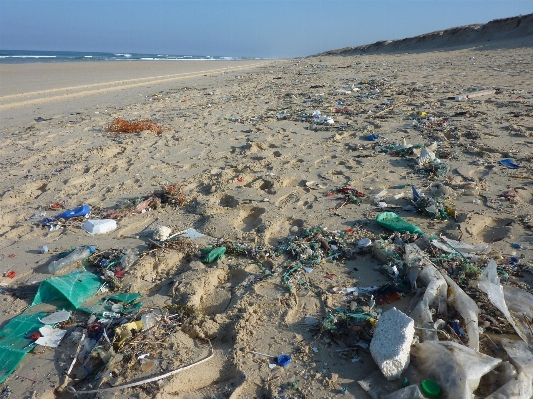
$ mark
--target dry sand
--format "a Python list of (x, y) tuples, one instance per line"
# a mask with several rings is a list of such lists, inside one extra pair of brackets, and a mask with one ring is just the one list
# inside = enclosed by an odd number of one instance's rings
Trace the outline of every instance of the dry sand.
[[(533, 142), (531, 66), (531, 48), (485, 50), (471, 49), (410, 54), (310, 58), (295, 60), (184, 64), (121, 63), (2, 66), (1, 75), (19, 76), (17, 85), (2, 85), (0, 108), (2, 115), (0, 252), (2, 272), (16, 271), (16, 278), (1, 278), (1, 323), (5, 323), (29, 305), (40, 281), (49, 277), (45, 266), (62, 250), (90, 243), (100, 249), (131, 248), (141, 253), (149, 249), (154, 229), (163, 224), (177, 231), (192, 227), (211, 237), (261, 247), (268, 253), (289, 235), (301, 235), (306, 228), (325, 225), (329, 231), (355, 229), (349, 236), (374, 238), (387, 232), (374, 222), (378, 211), (371, 196), (362, 198), (362, 204), (330, 209), (343, 202), (338, 195), (325, 196), (337, 187), (350, 186), (368, 195), (387, 189), (387, 202), (401, 207), (393, 210), (425, 231), (475, 244), (488, 243), (502, 265), (514, 250), (524, 266), (533, 259), (531, 249), (512, 249), (511, 242), (533, 245), (531, 227), (522, 216), (533, 215), (531, 149)], [(169, 335), (148, 334), (137, 354), (150, 353), (157, 363), (145, 373), (120, 361), (105, 371), (98, 381), (105, 387), (123, 384), (144, 376), (157, 375), (200, 360), (210, 353), (203, 337), (211, 339), (215, 357), (202, 364), (153, 386), (98, 394), (99, 398), (229, 398), (277, 397), (320, 398), (339, 396), (345, 387), (349, 398), (367, 398), (356, 382), (377, 369), (366, 348), (340, 353), (347, 343), (320, 336), (305, 320), (308, 315), (322, 320), (330, 309), (350, 304), (345, 295), (331, 293), (332, 287), (379, 286), (392, 280), (376, 267), (382, 264), (369, 255), (358, 255), (356, 260), (317, 263), (310, 274), (299, 270), (292, 282), (298, 287), (289, 294), (280, 277), (295, 263), (285, 255), (262, 258), (263, 266), (276, 275), (266, 279), (256, 262), (230, 255), (209, 266), (170, 248), (146, 253), (125, 275), (125, 288), (142, 293), (145, 310), (179, 304), (194, 310), (194, 316), (175, 324)], [(49, 231), (28, 218), (45, 210), (50, 217), (49, 203), (63, 203), (68, 209), (87, 203), (98, 216), (125, 199), (145, 196), (171, 182), (183, 184), (187, 203), (184, 207), (163, 207), (118, 219), (118, 229), (103, 236), (88, 236), (76, 221), (57, 231)], [(7, 382), (16, 397), (52, 397), (72, 359), (73, 348), (65, 343), (56, 350), (43, 348), (30, 352)], [(403, 143), (430, 145), (437, 140), (442, 152), (456, 155), (446, 160), (450, 172), (430, 178), (415, 172), (415, 156), (403, 158), (380, 152), (376, 143), (364, 140), (371, 132), (380, 135), (382, 144)], [(442, 222), (400, 208), (409, 205), (411, 183), (428, 193), (438, 182), (459, 191), (453, 202), (458, 217)], [(167, 128), (163, 133), (109, 134), (104, 128), (116, 117), (154, 120)], [(269, 369), (269, 358), (251, 354), (250, 350), (274, 355), (291, 354), (290, 367)], [(336, 120), (332, 127), (312, 126), (301, 117), (318, 110)], [(461, 102), (446, 99), (478, 88), (498, 89), (497, 93)], [(423, 131), (413, 129), (412, 119), (421, 111), (436, 123)], [(378, 308), (407, 310), (411, 295)], [(513, 171), (496, 163), (503, 158), (511, 158), (523, 167)], [(481, 189), (480, 195), (460, 195), (465, 183)], [(361, 90), (340, 96), (331, 94), (353, 83)], [(339, 102), (353, 110), (351, 115), (334, 114)], [(510, 200), (499, 196), (512, 187), (518, 195)], [(521, 283), (533, 284), (532, 274), (524, 271)], [(436, 125), (443, 120), (456, 129), (442, 129)], [(305, 183), (315, 181), (323, 188), (311, 189)], [(42, 244), (52, 250), (46, 254), (37, 253)], [(393, 195), (404, 192), (407, 197), (394, 200)], [(79, 384), (77, 390), (89, 389), (89, 384)], [(498, 355), (483, 346), (485, 353)], [(289, 389), (298, 380), (297, 389)]]

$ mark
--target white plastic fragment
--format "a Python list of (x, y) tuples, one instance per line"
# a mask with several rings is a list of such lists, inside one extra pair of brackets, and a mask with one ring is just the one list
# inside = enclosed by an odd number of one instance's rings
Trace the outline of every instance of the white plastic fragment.
[(66, 321), (71, 317), (71, 312), (62, 310), (64, 311), (58, 311), (51, 314), (41, 319), (38, 319), (44, 324), (54, 324)]
[(49, 347), (56, 348), (59, 344), (61, 340), (65, 335), (67, 331), (66, 330), (56, 329), (50, 326), (46, 325), (39, 329), (40, 334), (41, 332), (42, 337), (38, 338), (35, 342), (36, 344)]
[(117, 228), (117, 222), (112, 219), (102, 219), (100, 220), (88, 220), (83, 223), (82, 228), (85, 231), (90, 234), (105, 234), (114, 230)]
[(414, 320), (395, 308), (393, 308), (382, 314), (379, 319), (370, 346), (371, 355), (385, 377), (389, 380), (399, 378), (402, 372), (406, 369), (409, 364), (410, 358), (410, 348), (414, 334)]
[(439, 240), (432, 240), (430, 244), (446, 252), (451, 253), (459, 253), (463, 256), (470, 258), (477, 256), (476, 254), (480, 252), (487, 252), (490, 248), (487, 246), (475, 246), (441, 236)]
[(197, 231), (196, 229), (192, 228), (188, 228), (183, 232), (182, 237), (187, 238), (193, 239), (198, 238), (206, 236), (205, 235)]

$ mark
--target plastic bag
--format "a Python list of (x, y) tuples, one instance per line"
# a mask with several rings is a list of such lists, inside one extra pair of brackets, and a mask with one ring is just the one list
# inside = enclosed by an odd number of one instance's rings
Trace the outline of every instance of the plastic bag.
[(497, 274), (497, 265), (495, 261), (491, 259), (482, 274), (478, 282), (479, 288), (487, 294), (491, 303), (501, 311), (520, 337), (526, 342), (531, 345), (533, 344), (533, 335), (528, 325), (528, 320), (533, 320), (533, 296), (525, 291), (514, 287), (508, 286), (502, 287), (500, 280)]
[(475, 350), (479, 350), (479, 341), (478, 318), (479, 310), (475, 301), (468, 296), (451, 278), (446, 275), (442, 275), (448, 284), (448, 304), (452, 306), (457, 310), (464, 320), (468, 337), (468, 347)]
[(393, 212), (384, 212), (377, 215), (376, 220), (378, 224), (390, 230), (402, 233), (411, 233), (424, 234), (422, 230), (418, 227), (406, 221), (399, 216)]
[(505, 301), (514, 322), (513, 325), (520, 337), (531, 346), (533, 346), (533, 333), (530, 328), (530, 324), (533, 319), (533, 295), (521, 289), (505, 285), (503, 289)]
[(516, 377), (511, 375), (508, 382), (485, 399), (506, 399), (510, 398), (519, 399), (529, 399), (533, 397), (533, 353), (524, 342), (518, 341), (512, 341), (505, 339), (501, 340), (502, 345), (510, 357), (512, 362), (516, 367), (518, 374)]
[[(433, 317), (429, 308), (428, 299), (424, 296), (420, 302), (416, 306), (409, 316), (414, 320), (416, 327), (421, 327), (427, 329), (433, 329)], [(438, 341), (437, 333), (435, 331), (423, 330), (419, 330), (419, 334), (421, 342), (429, 340), (434, 341)]]
[(424, 373), (424, 378), (430, 378), (434, 380), (441, 386), (443, 394), (441, 399), (467, 399), (471, 398), (474, 391), (478, 387), (481, 377), (489, 372), (501, 363), (501, 359), (493, 358), (475, 351), (460, 344), (451, 341), (439, 342), (429, 341), (413, 345), (411, 351), (411, 359), (412, 363), (416, 368)]
[[(410, 316), (415, 322), (415, 326), (427, 329), (434, 329), (433, 317), (429, 307), (436, 303), (437, 313), (445, 313), (447, 308), (446, 304), (447, 296), (447, 286), (446, 282), (440, 273), (434, 266), (425, 253), (415, 244), (405, 244), (405, 261), (409, 267), (408, 271), (408, 276), (412, 276), (409, 271), (415, 269), (421, 270), (418, 274), (418, 279), (424, 283), (427, 287), (422, 298), (410, 314)], [(426, 340), (438, 340), (436, 331), (421, 330), (419, 334), (422, 342)]]
[(381, 399), (426, 399), (422, 394), (419, 389), (417, 385), (411, 385), (385, 396), (381, 396)]
[(120, 268), (121, 270), (125, 270), (131, 266), (132, 266), (135, 261), (137, 260), (138, 256), (137, 256), (132, 249), (127, 249), (124, 254), (120, 260)]
[(431, 265), (424, 268), (419, 275), (419, 279), (427, 286), (424, 296), (428, 301), (428, 305), (432, 306), (436, 304), (437, 313), (444, 314), (447, 312), (447, 294), (448, 286), (443, 276), (435, 267)]
[(431, 243), (434, 246), (446, 252), (451, 253), (459, 253), (463, 256), (467, 258), (476, 258), (478, 253), (483, 252), (487, 252), (490, 248), (487, 246), (475, 246), (441, 236), (440, 240), (432, 240)]

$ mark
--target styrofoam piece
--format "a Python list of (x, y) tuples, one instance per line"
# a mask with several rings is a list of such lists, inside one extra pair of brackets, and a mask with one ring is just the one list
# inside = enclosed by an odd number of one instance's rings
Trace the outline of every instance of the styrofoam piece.
[(71, 317), (71, 312), (62, 310), (64, 311), (58, 311), (51, 314), (41, 319), (38, 319), (44, 324), (54, 324), (66, 321)]
[(36, 344), (49, 347), (56, 348), (59, 344), (61, 340), (65, 335), (67, 331), (66, 330), (56, 329), (50, 326), (46, 325), (39, 329), (42, 336), (35, 341)]
[(378, 321), (370, 346), (371, 355), (383, 374), (389, 381), (400, 377), (401, 373), (406, 369), (410, 361), (410, 348), (415, 331), (414, 326), (414, 320), (395, 308), (393, 308), (382, 314)]
[(82, 229), (91, 234), (105, 234), (114, 230), (117, 228), (117, 222), (112, 219), (102, 219), (98, 220), (88, 220), (82, 224)]

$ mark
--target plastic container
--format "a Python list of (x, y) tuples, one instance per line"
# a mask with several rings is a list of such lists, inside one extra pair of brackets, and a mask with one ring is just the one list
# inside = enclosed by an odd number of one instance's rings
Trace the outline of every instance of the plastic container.
[(430, 398), (436, 398), (440, 396), (441, 390), (439, 384), (434, 381), (430, 379), (426, 379), (422, 381), (421, 386), (422, 393), (426, 396)]
[(84, 247), (79, 247), (74, 250), (68, 255), (64, 258), (57, 260), (52, 261), (48, 266), (49, 273), (53, 274), (73, 264), (83, 260), (89, 257), (97, 249), (93, 246), (82, 246)]

